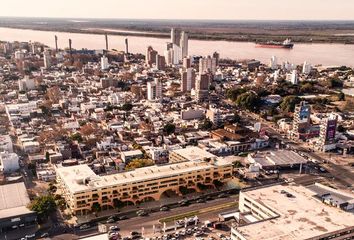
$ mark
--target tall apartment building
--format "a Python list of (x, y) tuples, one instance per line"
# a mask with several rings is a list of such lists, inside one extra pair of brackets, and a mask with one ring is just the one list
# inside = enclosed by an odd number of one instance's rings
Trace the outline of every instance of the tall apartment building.
[(320, 133), (318, 145), (318, 149), (322, 151), (328, 151), (332, 150), (336, 148), (336, 143), (335, 139), (337, 126), (338, 118), (336, 115), (332, 114), (326, 118), (321, 122), (320, 129)]
[(165, 56), (162, 56), (158, 54), (156, 56), (156, 69), (164, 71), (166, 67), (166, 63)]
[(312, 69), (312, 68), (311, 64), (310, 64), (305, 61), (303, 65), (302, 72), (304, 74), (310, 74), (310, 73)]
[(211, 74), (215, 74), (217, 66), (217, 59), (213, 57), (209, 56), (208, 57), (204, 57), (199, 59), (199, 73), (204, 74), (202, 73), (210, 72)]
[(311, 106), (309, 105), (304, 101), (295, 107), (295, 108), (292, 133), (293, 137), (297, 139), (301, 139), (305, 140), (307, 137), (307, 132), (311, 125), (310, 122), (311, 110)]
[(188, 42), (189, 38), (187, 33), (183, 31), (181, 34), (180, 46), (181, 48), (182, 55), (181, 57), (183, 58), (188, 56)]
[(153, 82), (148, 82), (147, 85), (147, 96), (148, 100), (152, 101), (158, 99), (162, 97), (162, 85), (161, 80), (156, 78)]
[(246, 190), (241, 191), (239, 197), (239, 212), (234, 213), (236, 220), (231, 229), (231, 240), (275, 240), (296, 239), (298, 240), (353, 239), (354, 235), (354, 216), (351, 212), (347, 212), (353, 205), (354, 196), (350, 194), (340, 192), (322, 185), (315, 184), (307, 187), (299, 185), (276, 185)]
[(184, 92), (189, 92), (193, 89), (195, 89), (196, 77), (196, 76), (195, 72), (193, 68), (188, 68), (184, 70), (182, 68), (181, 73), (181, 91)]
[(189, 38), (187, 33), (178, 29), (171, 28), (171, 42), (167, 44), (167, 52), (172, 55), (172, 64), (178, 64), (181, 62), (184, 57), (188, 56), (188, 42)]
[(107, 70), (109, 67), (109, 62), (107, 57), (106, 56), (102, 56), (101, 59), (101, 69), (103, 70)]
[(277, 70), (278, 68), (278, 63), (277, 58), (276, 56), (272, 56), (270, 62), (269, 67), (273, 70)]
[(200, 102), (203, 101), (207, 100), (209, 95), (209, 88), (211, 80), (211, 78), (210, 74), (205, 73), (203, 74), (199, 74), (197, 77), (196, 81), (195, 96), (196, 100)]
[(81, 215), (89, 213), (93, 211), (93, 206), (99, 206), (102, 210), (113, 208), (119, 204), (137, 204), (141, 202), (152, 200), (158, 200), (168, 191), (173, 191), (180, 195), (180, 187), (190, 188), (198, 190), (197, 184), (213, 185), (214, 180), (225, 182), (231, 179), (232, 175), (232, 163), (222, 159), (216, 160), (212, 163), (202, 161), (196, 162), (185, 162), (160, 166), (154, 166), (137, 169), (132, 171), (102, 176), (98, 176), (92, 171), (88, 165), (79, 165), (68, 167), (60, 167), (56, 168), (57, 180), (59, 187), (62, 191), (67, 204), (73, 215)]
[(151, 65), (156, 64), (156, 60), (157, 58), (158, 52), (155, 50), (150, 46), (148, 46), (146, 54), (146, 64), (150, 66), (153, 66)]
[(47, 70), (48, 69), (50, 68), (52, 63), (51, 62), (51, 51), (47, 49), (43, 52), (43, 56), (44, 66)]

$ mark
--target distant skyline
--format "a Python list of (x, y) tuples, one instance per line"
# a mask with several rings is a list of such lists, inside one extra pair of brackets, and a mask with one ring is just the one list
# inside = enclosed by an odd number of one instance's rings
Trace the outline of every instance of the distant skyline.
[(17, 17), (44, 17), (67, 18), (117, 18), (140, 19), (186, 19), (195, 20), (199, 19), (222, 20), (354, 20), (354, 0), (299, 0), (295, 1), (279, 0), (189, 0), (132, 0), (128, 1), (112, 0), (102, 0), (98, 1), (86, 0), (62, 0), (58, 1), (38, 0), (9, 0), (2, 3), (0, 10), (0, 16)]

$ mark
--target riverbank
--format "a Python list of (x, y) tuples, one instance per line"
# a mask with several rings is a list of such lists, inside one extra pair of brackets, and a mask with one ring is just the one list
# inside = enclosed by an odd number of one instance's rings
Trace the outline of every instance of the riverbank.
[[(218, 32), (212, 33), (209, 31), (201, 32), (189, 32), (189, 38), (192, 40), (215, 41), (244, 42), (252, 42), (283, 41), (287, 38), (291, 38), (294, 43), (319, 43), (328, 44), (334, 43), (354, 45), (354, 36), (350, 34), (337, 34), (325, 35), (302, 33), (291, 33), (291, 30), (288, 35), (280, 34), (250, 33), (252, 32), (244, 33), (242, 32), (238, 33)], [(147, 31), (143, 28), (139, 28), (109, 29), (88, 29), (51, 27), (47, 26), (14, 26), (0, 23), (0, 27), (5, 28), (40, 31), (53, 32), (73, 33), (84, 34), (102, 35), (107, 34), (114, 36), (126, 36), (143, 37), (167, 39), (170, 39), (170, 32), (163, 29), (154, 29), (154, 32)]]

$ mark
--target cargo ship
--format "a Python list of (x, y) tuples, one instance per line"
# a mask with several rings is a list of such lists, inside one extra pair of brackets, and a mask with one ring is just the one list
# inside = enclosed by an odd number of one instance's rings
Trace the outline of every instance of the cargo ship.
[(294, 47), (294, 43), (292, 43), (291, 39), (286, 39), (285, 41), (281, 42), (274, 41), (262, 42), (256, 43), (256, 47), (267, 48), (279, 48), (292, 49)]

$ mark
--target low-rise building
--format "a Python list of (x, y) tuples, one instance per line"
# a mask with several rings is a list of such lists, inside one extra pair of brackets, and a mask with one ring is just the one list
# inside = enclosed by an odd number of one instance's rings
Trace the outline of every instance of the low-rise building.
[(19, 170), (20, 166), (19, 165), (19, 158), (17, 154), (15, 153), (2, 152), (1, 154), (0, 152), (0, 171), (7, 173), (15, 172), (15, 171)]
[(17, 183), (2, 185), (0, 185), (0, 232), (5, 232), (12, 229), (20, 227), (25, 227), (35, 225), (37, 220), (36, 213), (28, 209), (27, 206), (30, 202), (25, 186), (23, 182)]
[(206, 151), (198, 147), (187, 147), (187, 148), (172, 150), (170, 153), (169, 158), (169, 162), (171, 163), (175, 163), (189, 161), (203, 161), (207, 159), (212, 160), (212, 159), (216, 159), (217, 156)]
[(212, 163), (202, 161), (196, 162), (186, 162), (160, 166), (154, 166), (142, 168), (131, 171), (109, 175), (101, 176), (95, 174), (88, 165), (80, 165), (68, 167), (56, 167), (57, 181), (65, 199), (70, 209), (73, 214), (86, 214), (92, 211), (93, 206), (98, 206), (102, 209), (112, 208), (119, 204), (138, 203), (150, 200), (158, 200), (166, 191), (173, 191), (180, 195), (180, 187), (196, 189), (198, 191), (197, 184), (213, 185), (214, 181), (226, 182), (232, 177), (232, 163), (224, 159), (217, 159)]
[(240, 192), (239, 201), (239, 212), (235, 213), (236, 223), (231, 227), (231, 240), (256, 240), (260, 239), (267, 240), (295, 240), (346, 239), (353, 239), (354, 235), (354, 214), (338, 208), (326, 204), (324, 198), (319, 198), (317, 193), (312, 190), (300, 185), (273, 185), (273, 186), (244, 190)]
[(130, 150), (132, 151), (127, 151), (121, 152), (121, 158), (124, 163), (128, 164), (131, 160), (143, 157), (143, 152), (140, 150)]

